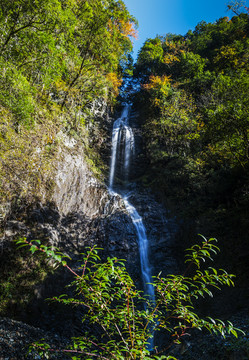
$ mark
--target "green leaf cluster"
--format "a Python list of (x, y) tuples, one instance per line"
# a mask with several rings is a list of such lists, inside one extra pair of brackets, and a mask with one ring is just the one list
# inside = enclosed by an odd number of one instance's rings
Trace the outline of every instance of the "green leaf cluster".
[[(134, 74), (141, 85), (140, 89), (134, 97), (134, 102), (141, 112), (141, 121), (144, 127), (144, 133), (147, 155), (151, 165), (146, 174), (148, 181), (167, 195), (171, 194), (174, 189), (174, 197), (189, 199), (207, 194), (211, 202), (218, 197), (225, 202), (228, 194), (233, 197), (234, 202), (248, 203), (249, 147), (248, 135), (249, 131), (249, 93), (248, 89), (249, 77), (248, 59), (249, 53), (249, 17), (248, 12), (244, 7), (244, 11), (231, 18), (225, 17), (213, 23), (200, 22), (193, 31), (189, 31), (185, 36), (170, 34), (147, 40), (141, 49), (134, 70)], [(165, 78), (169, 79), (165, 92)]]
[[(137, 22), (127, 9), (122, 0), (33, 0), (16, 0), (10, 1), (0, 0), (0, 111), (1, 115), (0, 126), (0, 184), (1, 188), (0, 199), (6, 201), (28, 196), (35, 193), (42, 198), (52, 184), (53, 172), (58, 156), (59, 139), (74, 136), (89, 149), (89, 141), (94, 149), (88, 152), (90, 162), (96, 159), (96, 147), (93, 140), (92, 123), (98, 111), (103, 114), (106, 109), (114, 105), (121, 84), (123, 71), (130, 60), (130, 53), (132, 49), (132, 37), (136, 36)], [(97, 134), (102, 125), (96, 122), (94, 130)]]
[[(115, 258), (108, 258), (104, 263), (99, 259), (97, 247), (90, 248), (82, 257), (82, 264), (77, 270), (73, 270), (64, 259), (65, 256), (44, 246), (37, 241), (28, 243), (26, 239), (20, 239), (17, 243), (22, 246), (29, 246), (32, 254), (38, 251), (44, 253), (47, 258), (52, 258), (54, 262), (65, 267), (74, 274), (74, 280), (71, 285), (75, 291), (75, 296), (71, 298), (66, 295), (55, 297), (51, 300), (67, 305), (76, 306), (83, 309), (83, 330), (85, 323), (88, 330), (84, 335), (72, 339), (72, 345), (65, 349), (51, 349), (49, 345), (41, 342), (31, 345), (30, 352), (35, 350), (49, 358), (54, 352), (66, 354), (73, 359), (88, 358), (129, 360), (136, 359), (176, 359), (171, 355), (170, 350), (175, 344), (180, 343), (183, 337), (190, 334), (193, 329), (207, 329), (210, 333), (221, 334), (224, 338), (228, 333), (238, 337), (238, 330), (229, 321), (226, 325), (222, 320), (209, 318), (205, 319), (198, 316), (195, 309), (196, 300), (201, 297), (212, 296), (212, 289), (220, 289), (221, 285), (233, 286), (233, 276), (225, 271), (212, 268), (203, 268), (203, 263), (210, 260), (212, 255), (217, 253), (216, 239), (206, 239), (203, 235), (201, 243), (187, 249), (186, 262), (188, 266), (183, 275), (155, 276), (153, 284), (155, 291), (156, 297), (153, 303), (144, 297), (143, 292), (137, 290), (130, 276), (126, 270), (124, 262)], [(154, 348), (151, 341), (155, 334), (161, 332), (169, 334), (166, 344)]]

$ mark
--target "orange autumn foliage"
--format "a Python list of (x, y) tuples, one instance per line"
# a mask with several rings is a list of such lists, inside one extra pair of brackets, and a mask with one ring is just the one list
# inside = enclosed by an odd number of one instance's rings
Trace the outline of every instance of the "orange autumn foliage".
[(131, 37), (135, 39), (139, 38), (138, 37), (138, 33), (136, 29), (135, 30), (135, 25), (132, 21), (128, 21), (120, 20), (112, 22), (113, 21), (109, 20), (108, 25), (108, 30), (110, 34), (112, 34), (116, 31), (117, 31), (123, 36), (127, 38)]
[(138, 33), (134, 26), (134, 25), (135, 24), (130, 21), (126, 22), (121, 22), (122, 26), (122, 35), (126, 36), (124, 37), (129, 37), (129, 36), (135, 39), (138, 39)]
[(122, 84), (122, 79), (119, 78), (116, 73), (110, 72), (112, 73), (108, 73), (106, 77), (108, 81), (111, 85), (114, 91), (115, 96), (117, 96), (119, 92), (119, 88)]
[(142, 86), (147, 90), (157, 89), (159, 90), (163, 89), (165, 87), (167, 88), (170, 84), (171, 80), (170, 76), (168, 76), (164, 75), (160, 77), (161, 76), (157, 76), (152, 75), (149, 79), (149, 83), (148, 83)]

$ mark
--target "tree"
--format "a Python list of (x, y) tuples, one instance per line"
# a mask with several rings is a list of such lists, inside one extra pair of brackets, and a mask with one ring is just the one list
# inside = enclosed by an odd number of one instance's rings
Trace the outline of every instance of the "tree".
[(249, 142), (248, 135), (249, 127), (248, 108), (249, 100), (248, 96), (249, 90), (249, 79), (248, 74), (243, 71), (236, 77), (232, 77), (221, 75), (217, 78), (212, 87), (212, 91), (210, 94), (209, 104), (206, 109), (207, 118), (206, 133), (209, 143), (214, 153), (216, 153), (224, 164), (234, 166), (247, 166), (249, 159)]
[(52, 92), (57, 103), (61, 103), (61, 107), (80, 104), (86, 98), (88, 104), (90, 92), (94, 95), (99, 92), (104, 96), (107, 89), (112, 93), (113, 87), (107, 74), (114, 73), (120, 78), (119, 63), (127, 61), (128, 54), (132, 51), (131, 38), (136, 36), (136, 20), (129, 13), (123, 1), (119, 0), (94, 1), (90, 0), (71, 1), (53, 0), (32, 1), (28, 0), (15, 0), (10, 2), (0, 1), (0, 21), (1, 25), (0, 34), (0, 41), (1, 55), (5, 61), (9, 61), (16, 66), (21, 73), (34, 85), (47, 94)]
[[(237, 337), (237, 331), (229, 321), (226, 326), (222, 321), (209, 318), (205, 320), (199, 317), (196, 313), (192, 302), (206, 295), (212, 296), (212, 289), (219, 289), (221, 285), (233, 286), (232, 275), (228, 274), (223, 270), (218, 271), (214, 268), (202, 269), (203, 262), (211, 258), (219, 250), (215, 244), (216, 240), (212, 238), (208, 240), (203, 237), (200, 245), (195, 245), (187, 250), (186, 261), (188, 267), (183, 275), (155, 276), (153, 285), (156, 293), (156, 301), (152, 303), (144, 297), (142, 292), (137, 290), (131, 278), (127, 272), (124, 263), (115, 258), (108, 258), (105, 262), (101, 262), (95, 246), (83, 255), (83, 262), (76, 273), (67, 263), (66, 256), (43, 245), (38, 241), (29, 242), (25, 239), (21, 239), (16, 242), (21, 246), (29, 246), (32, 254), (38, 251), (44, 253), (48, 259), (52, 259), (56, 265), (62, 265), (74, 275), (75, 297), (70, 298), (64, 294), (51, 300), (64, 304), (82, 307), (86, 310), (83, 317), (83, 322), (87, 321), (95, 331), (73, 339), (73, 345), (66, 349), (51, 349), (49, 345), (39, 342), (31, 346), (30, 351), (34, 351), (49, 358), (52, 353), (63, 353), (75, 360), (83, 357), (87, 359), (97, 358), (110, 360), (161, 359), (176, 359), (168, 353), (170, 348), (177, 343), (193, 329), (205, 329), (216, 334), (220, 333), (224, 338), (226, 334), (232, 334)], [(154, 334), (163, 330), (170, 334), (171, 339), (165, 348), (154, 349), (152, 339)], [(143, 303), (147, 304), (145, 309)]]
[(146, 81), (150, 75), (154, 75), (158, 72), (158, 68), (160, 65), (163, 55), (163, 51), (162, 44), (160, 38), (156, 37), (158, 38), (152, 39), (147, 39), (144, 44), (140, 51), (139, 50), (138, 58), (135, 69), (135, 73), (137, 76), (141, 75), (144, 79), (144, 81)]
[(206, 64), (206, 60), (204, 59), (199, 55), (192, 52), (185, 52), (183, 53), (182, 53), (180, 62), (181, 74), (184, 78), (192, 78), (196, 77), (201, 76), (204, 70), (204, 68)]
[(245, 5), (245, 1), (243, 0), (233, 0), (232, 2), (231, 0), (227, 6), (228, 9), (232, 11), (237, 15), (238, 15), (245, 9), (246, 9)]
[[(59, 142), (62, 146), (64, 135), (76, 136), (78, 141), (86, 144), (90, 136), (86, 128), (89, 122), (93, 121), (95, 104), (101, 104), (103, 110), (113, 106), (119, 93), (123, 71), (127, 66), (132, 48), (132, 39), (136, 34), (137, 21), (128, 11), (122, 0), (16, 0), (7, 1), (0, 0), (0, 109), (1, 113), (0, 134), (0, 171), (1, 197), (12, 199), (39, 192), (36, 187), (44, 187), (48, 160), (52, 161), (52, 155)], [(28, 143), (26, 151), (18, 150), (23, 148), (25, 143)], [(18, 168), (11, 172), (14, 162)], [(35, 142), (36, 146), (28, 146)], [(34, 182), (36, 190), (32, 189)], [(22, 169), (29, 169), (26, 173)]]

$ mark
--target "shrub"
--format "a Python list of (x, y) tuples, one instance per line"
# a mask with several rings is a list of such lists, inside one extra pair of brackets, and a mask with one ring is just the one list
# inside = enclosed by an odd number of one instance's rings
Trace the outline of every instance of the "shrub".
[[(220, 320), (209, 318), (205, 319), (198, 317), (192, 302), (205, 295), (212, 296), (212, 289), (220, 289), (221, 285), (233, 285), (233, 275), (229, 274), (224, 270), (217, 270), (211, 267), (202, 269), (203, 262), (211, 258), (219, 249), (215, 244), (217, 239), (202, 237), (201, 245), (195, 245), (187, 250), (186, 261), (188, 267), (183, 275), (155, 276), (153, 284), (156, 296), (155, 302), (150, 302), (142, 292), (136, 288), (122, 261), (115, 258), (110, 258), (101, 263), (96, 246), (90, 249), (82, 256), (82, 264), (76, 271), (68, 265), (67, 256), (57, 251), (43, 245), (38, 241), (29, 242), (25, 239), (21, 239), (16, 242), (22, 246), (29, 246), (32, 254), (38, 251), (42, 252), (57, 265), (65, 266), (74, 276), (74, 280), (71, 285), (75, 291), (75, 295), (72, 299), (65, 294), (50, 300), (69, 305), (82, 307), (85, 309), (82, 321), (87, 324), (87, 328), (93, 330), (86, 333), (82, 336), (72, 338), (72, 345), (65, 349), (54, 349), (42, 342), (32, 344), (29, 351), (35, 351), (49, 359), (53, 354), (65, 353), (73, 360), (80, 359), (130, 360), (135, 359), (176, 359), (170, 355), (170, 348), (177, 343), (193, 329), (206, 329), (213, 334), (221, 334), (224, 338), (228, 333), (237, 337), (237, 330), (230, 321), (226, 324)], [(160, 349), (153, 346), (153, 338), (156, 333), (162, 331), (170, 335), (168, 344)]]

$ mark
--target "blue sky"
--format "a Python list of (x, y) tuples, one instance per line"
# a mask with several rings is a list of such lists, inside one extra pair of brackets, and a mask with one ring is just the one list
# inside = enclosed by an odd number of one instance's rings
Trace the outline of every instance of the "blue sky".
[(222, 17), (227, 16), (232, 17), (233, 13), (227, 11), (227, 6), (229, 0), (159, 0), (123, 0), (131, 14), (135, 16), (139, 23), (139, 39), (134, 42), (134, 57), (135, 59), (138, 51), (146, 39), (155, 37), (157, 35), (164, 35), (168, 33), (180, 34), (185, 35), (189, 29), (193, 30), (198, 23), (203, 20), (207, 22), (213, 22)]

